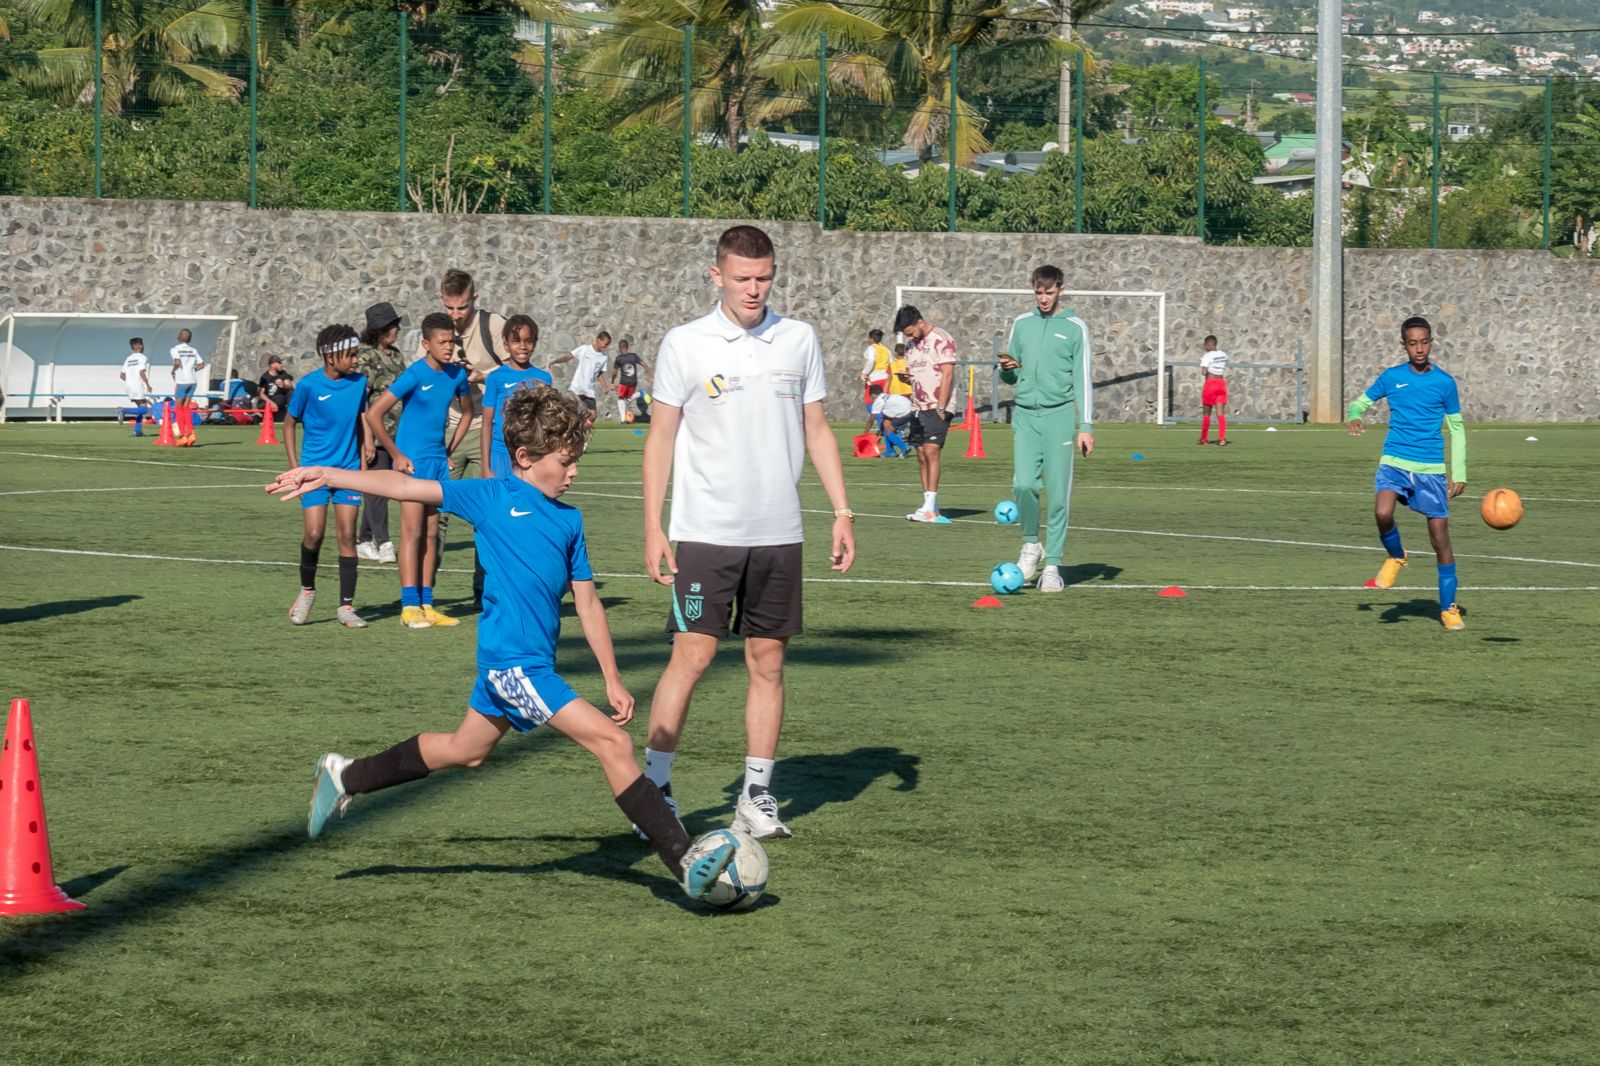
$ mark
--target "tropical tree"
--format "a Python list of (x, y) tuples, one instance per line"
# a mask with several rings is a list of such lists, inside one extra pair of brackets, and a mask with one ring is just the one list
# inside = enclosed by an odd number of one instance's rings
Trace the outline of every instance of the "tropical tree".
[[(952, 46), (979, 63), (1015, 55), (1030, 56), (1043, 64), (1077, 47), (1059, 42), (1042, 30), (996, 44), (997, 26), (1011, 16), (1011, 5), (1003, 0), (924, 0), (924, 6), (886, 5), (854, 12), (827, 0), (800, 0), (781, 9), (772, 27), (787, 37), (810, 40), (823, 31), (833, 40), (880, 54), (897, 82), (918, 99), (905, 136), (905, 144), (930, 159), (950, 126), (950, 87)], [(957, 95), (954, 138), (957, 160), (965, 162), (990, 147), (979, 110), (972, 102)]]
[[(205, 62), (237, 54), (248, 39), (245, 12), (240, 0), (172, 0), (158, 4), (141, 0), (104, 0), (103, 104), (112, 115), (146, 103), (162, 105), (184, 103), (195, 89), (221, 96), (237, 97), (245, 84)], [(36, 24), (62, 34), (65, 46), (39, 49), (32, 57), (18, 62), (18, 78), (25, 84), (67, 101), (93, 99), (95, 0), (16, 0), (15, 7)]]
[[(579, 67), (580, 75), (609, 97), (634, 92), (644, 101), (627, 121), (679, 126), (683, 111), (683, 59), (686, 32), (692, 33), (690, 116), (694, 127), (715, 129), (726, 146), (737, 153), (742, 134), (814, 106), (818, 89), (817, 37), (784, 34), (765, 27), (758, 0), (622, 0), (613, 11), (614, 26), (600, 34), (597, 45)], [(872, 54), (848, 52), (833, 57), (828, 69), (829, 86), (885, 105), (893, 99), (883, 60)]]
[[(1063, 43), (1070, 44), (1076, 39), (1079, 22), (1111, 5), (1116, 0), (1048, 0), (1048, 6), (1057, 16), (1059, 38)], [(1063, 56), (1059, 65), (1057, 142), (1060, 151), (1066, 152), (1072, 137), (1072, 73), (1070, 60)]]

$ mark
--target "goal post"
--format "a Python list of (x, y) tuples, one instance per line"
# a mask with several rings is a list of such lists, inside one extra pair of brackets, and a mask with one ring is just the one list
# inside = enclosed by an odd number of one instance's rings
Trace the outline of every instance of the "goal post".
[[(206, 378), (213, 378), (215, 361), (222, 361), (225, 396), (228, 381), (234, 378), (238, 315), (129, 314), (84, 312), (13, 312), (0, 318), (0, 386), (4, 392), (0, 423), (14, 416), (55, 418), (107, 416), (127, 404), (126, 393), (119, 375), (133, 335), (142, 337), (151, 366), (152, 397), (170, 394), (169, 352), (182, 328), (192, 331), (192, 344), (207, 362)], [(201, 393), (215, 399), (208, 388)]]
[[(1165, 377), (1160, 368), (1166, 364), (1167, 296), (1162, 290), (1062, 290), (1062, 300), (1069, 300), (1089, 325), (1092, 349), (1096, 418), (1108, 421), (1161, 421), (1168, 401)], [(896, 285), (895, 307), (914, 303), (930, 321), (947, 329), (956, 340), (958, 356), (964, 363), (993, 363), (993, 355), (1004, 346), (1012, 320), (1033, 305), (1033, 289), (910, 285)], [(1001, 395), (996, 374), (990, 378), (989, 418), (1000, 421)]]

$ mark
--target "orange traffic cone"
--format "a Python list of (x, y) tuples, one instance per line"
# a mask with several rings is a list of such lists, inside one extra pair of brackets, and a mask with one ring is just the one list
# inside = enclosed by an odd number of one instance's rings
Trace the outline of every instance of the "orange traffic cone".
[(970, 431), (976, 428), (978, 422), (975, 409), (975, 401), (970, 391), (967, 400), (963, 422), (952, 428)]
[(158, 436), (155, 442), (156, 446), (174, 446), (176, 442), (174, 437), (173, 416), (173, 403), (169, 400), (162, 403), (161, 416)]
[(853, 454), (855, 458), (875, 458), (880, 456), (881, 454), (876, 436), (872, 434), (862, 434), (855, 437), (853, 442), (854, 448)]
[[(988, 458), (984, 449), (982, 437), (981, 423), (973, 416), (969, 444), (963, 457), (981, 459)], [(969, 399), (969, 414), (971, 413)]]
[(0, 845), (0, 915), (26, 915), (82, 909), (85, 905), (70, 898), (54, 881), (29, 705), (26, 699), (12, 700), (3, 751), (0, 755)]
[(263, 420), (256, 444), (276, 446), (280, 443), (276, 436), (273, 418), (274, 410), (270, 404), (264, 404), (262, 411)]

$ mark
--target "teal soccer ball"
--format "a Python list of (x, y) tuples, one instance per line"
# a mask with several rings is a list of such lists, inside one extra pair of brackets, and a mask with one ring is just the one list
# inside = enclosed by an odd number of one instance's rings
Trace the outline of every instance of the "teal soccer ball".
[(684, 859), (685, 867), (708, 851), (728, 842), (736, 844), (735, 857), (701, 902), (719, 910), (742, 910), (753, 906), (760, 898), (766, 887), (769, 867), (766, 853), (758, 841), (741, 830), (726, 828), (711, 831), (694, 841)]
[(1003, 595), (1009, 595), (1019, 592), (1024, 584), (1024, 575), (1017, 563), (1005, 562), (994, 567), (990, 578), (991, 586), (996, 593)]
[(994, 512), (994, 517), (997, 523), (1007, 525), (1014, 524), (1018, 521), (1019, 515), (1017, 506), (1013, 500), (1002, 500), (995, 505)]

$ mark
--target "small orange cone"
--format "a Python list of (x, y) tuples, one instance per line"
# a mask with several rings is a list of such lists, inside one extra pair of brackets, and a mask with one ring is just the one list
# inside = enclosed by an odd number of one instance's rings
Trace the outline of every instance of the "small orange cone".
[(1374, 589), (1378, 587), (1375, 578), (1369, 578), (1362, 587)]
[(1004, 603), (996, 597), (991, 595), (986, 595), (972, 602), (971, 606), (975, 608), (993, 608), (1002, 607)]
[(1158, 596), (1164, 598), (1182, 598), (1187, 596), (1187, 593), (1180, 587), (1174, 585), (1165, 587), (1158, 592)]
[(162, 401), (161, 416), (157, 440), (153, 443), (157, 446), (174, 446), (176, 442), (174, 437), (173, 416), (173, 407), (171, 401)]
[(263, 417), (261, 428), (256, 444), (276, 446), (280, 443), (276, 436), (273, 417), (274, 411), (270, 404), (264, 404), (262, 413)]
[(878, 458), (881, 454), (876, 436), (872, 434), (860, 434), (854, 438), (854, 458)]
[(6, 729), (4, 747), (0, 754), (0, 915), (28, 915), (82, 909), (85, 905), (72, 899), (55, 884), (28, 699), (13, 699)]
[[(968, 446), (963, 458), (970, 458), (983, 459), (988, 458), (983, 445), (981, 425), (974, 416)], [(969, 414), (971, 401), (969, 399)]]

